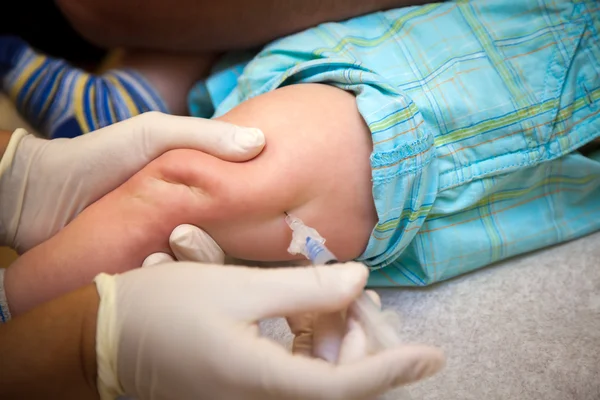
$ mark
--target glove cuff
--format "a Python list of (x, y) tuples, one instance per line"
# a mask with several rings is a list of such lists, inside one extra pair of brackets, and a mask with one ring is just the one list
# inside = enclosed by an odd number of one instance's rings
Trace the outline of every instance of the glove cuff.
[[(6, 150), (0, 161), (0, 191), (3, 199), (0, 210), (0, 245), (8, 245), (13, 247), (16, 231), (21, 213), (23, 190), (25, 183), (23, 177), (13, 177), (14, 173), (12, 169), (18, 147), (24, 137), (30, 135), (25, 129), (19, 128), (13, 132)], [(14, 188), (11, 182), (16, 181), (18, 186)], [(20, 199), (15, 202), (15, 198)]]
[(94, 280), (100, 299), (97, 321), (96, 342), (97, 368), (97, 385), (99, 394), (101, 400), (113, 400), (125, 394), (123, 389), (119, 381), (117, 368), (118, 342), (118, 334), (116, 331), (116, 320), (115, 316), (116, 308), (116, 290), (114, 277), (106, 274), (100, 274)]
[(8, 322), (11, 318), (11, 314), (8, 306), (8, 302), (5, 291), (4, 286), (4, 281), (5, 269), (0, 267), (0, 324)]

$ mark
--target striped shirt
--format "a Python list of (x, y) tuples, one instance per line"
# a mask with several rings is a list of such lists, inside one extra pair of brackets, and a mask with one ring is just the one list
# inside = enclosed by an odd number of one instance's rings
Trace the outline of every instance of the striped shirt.
[(130, 69), (111, 70), (101, 75), (93, 75), (72, 66), (62, 60), (40, 54), (32, 49), (22, 39), (3, 35), (0, 39), (0, 83), (3, 89), (11, 98), (20, 114), (41, 134), (49, 138), (71, 138), (90, 132), (148, 111), (167, 111), (167, 107), (156, 91), (142, 75)]

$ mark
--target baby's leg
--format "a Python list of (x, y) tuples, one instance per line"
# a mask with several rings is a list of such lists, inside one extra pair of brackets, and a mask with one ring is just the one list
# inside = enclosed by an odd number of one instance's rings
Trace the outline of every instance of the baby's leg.
[(377, 221), (372, 195), (370, 159), (371, 145), (370, 133), (359, 113), (353, 96), (338, 89), (322, 85), (307, 84), (287, 87), (257, 97), (242, 104), (221, 119), (235, 123), (262, 128), (268, 142), (263, 153), (249, 162), (233, 164), (194, 150), (174, 150), (155, 160), (126, 183), (91, 206), (54, 237), (22, 256), (6, 273), (7, 291), (13, 314), (17, 314), (38, 304), (87, 283), (99, 272), (117, 273), (140, 266), (146, 256), (156, 251), (168, 251), (168, 237), (172, 229), (183, 222), (203, 227), (228, 254), (236, 258), (261, 261), (285, 261), (299, 258), (286, 253), (292, 235), (284, 220), (284, 210), (293, 213), (318, 230), (327, 240), (328, 247), (343, 261), (358, 257), (366, 247), (371, 232)]
[(170, 112), (174, 114), (186, 114), (186, 95), (193, 84), (209, 71), (214, 57), (207, 55), (175, 55), (162, 53), (128, 52), (119, 60), (118, 67), (100, 75), (94, 75), (73, 67), (64, 61), (38, 54), (20, 39), (12, 37), (0, 37), (0, 74), (3, 90), (7, 92), (24, 118), (36, 129), (49, 138), (64, 137), (74, 137), (148, 111)]

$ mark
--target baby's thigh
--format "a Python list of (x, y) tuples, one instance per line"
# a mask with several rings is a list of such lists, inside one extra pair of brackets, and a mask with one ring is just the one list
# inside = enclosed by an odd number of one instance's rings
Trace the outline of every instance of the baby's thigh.
[(195, 157), (194, 174), (190, 174), (189, 151), (179, 150), (163, 158), (160, 173), (166, 180), (183, 182), (203, 195), (205, 204), (202, 211), (187, 215), (188, 221), (203, 228), (220, 244), (227, 254), (237, 258), (260, 261), (282, 261), (294, 259), (287, 251), (291, 238), (291, 232), (284, 221), (284, 212), (292, 213), (320, 232), (333, 252), (343, 261), (358, 257), (366, 247), (371, 232), (377, 221), (372, 192), (370, 157), (372, 145), (369, 131), (357, 109), (354, 96), (339, 89), (323, 85), (304, 84), (285, 87), (244, 102), (220, 119), (240, 125), (258, 127), (265, 133), (267, 141), (266, 149), (256, 158), (246, 163), (230, 163), (205, 155)]

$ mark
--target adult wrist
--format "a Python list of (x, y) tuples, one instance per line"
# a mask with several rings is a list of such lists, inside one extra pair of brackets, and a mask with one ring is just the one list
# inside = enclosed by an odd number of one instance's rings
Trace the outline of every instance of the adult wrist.
[(118, 341), (116, 337), (116, 331), (115, 327), (116, 321), (114, 312), (116, 300), (116, 285), (113, 277), (107, 274), (101, 273), (94, 280), (96, 288), (98, 301), (95, 318), (96, 322), (95, 331), (95, 345), (94, 354), (96, 358), (96, 363), (97, 371), (95, 379), (99, 395), (101, 400), (112, 400), (124, 394), (124, 391), (119, 381), (117, 371), (117, 351)]

